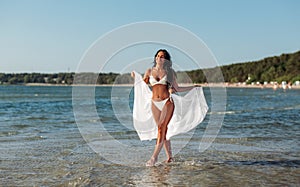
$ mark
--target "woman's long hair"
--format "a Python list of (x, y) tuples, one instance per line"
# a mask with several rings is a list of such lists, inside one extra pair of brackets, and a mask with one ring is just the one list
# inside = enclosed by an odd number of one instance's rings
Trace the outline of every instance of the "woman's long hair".
[(154, 63), (153, 67), (157, 66), (156, 65), (156, 58), (159, 52), (163, 52), (164, 54), (165, 61), (163, 67), (167, 74), (167, 83), (169, 87), (172, 87), (172, 84), (174, 80), (174, 74), (176, 77), (176, 74), (173, 68), (172, 69), (172, 64), (171, 57), (169, 53), (166, 49), (159, 49), (156, 53), (154, 57), (154, 62), (152, 63)]

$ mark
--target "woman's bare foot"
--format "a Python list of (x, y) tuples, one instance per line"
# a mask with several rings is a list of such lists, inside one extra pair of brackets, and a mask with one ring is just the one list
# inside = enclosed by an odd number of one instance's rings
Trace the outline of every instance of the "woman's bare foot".
[(174, 161), (175, 160), (171, 157), (169, 158), (165, 161), (165, 163), (169, 163)]
[(152, 158), (148, 161), (147, 161), (146, 165), (147, 167), (154, 166), (157, 161), (157, 159), (153, 158)]

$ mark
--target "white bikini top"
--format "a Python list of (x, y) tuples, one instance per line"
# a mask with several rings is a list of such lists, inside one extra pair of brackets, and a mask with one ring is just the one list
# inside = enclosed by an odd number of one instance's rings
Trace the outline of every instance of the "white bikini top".
[(166, 85), (167, 85), (167, 76), (166, 75), (163, 77), (158, 81), (151, 75), (149, 78), (149, 82), (151, 85), (152, 86), (159, 84)]

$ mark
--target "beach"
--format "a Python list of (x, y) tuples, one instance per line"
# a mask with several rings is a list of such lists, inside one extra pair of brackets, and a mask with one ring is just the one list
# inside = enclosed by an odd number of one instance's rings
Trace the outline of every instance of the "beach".
[[(133, 98), (131, 86), (112, 87), (108, 86), (100, 86), (95, 88), (94, 94), (91, 98), (86, 91), (89, 87), (82, 86), (82, 95), (72, 95), (74, 86), (36, 86), (0, 86), (1, 94), (0, 123), (1, 127), (0, 134), (1, 151), (0, 156), (0, 186), (298, 186), (300, 182), (300, 163), (299, 132), (300, 94), (299, 89), (262, 89), (228, 86), (226, 90), (226, 107), (224, 111), (215, 112), (211, 110), (213, 104), (209, 87), (203, 86), (204, 93), (210, 109), (204, 121), (200, 124), (192, 132), (176, 136), (171, 139), (173, 148), (175, 161), (168, 164), (164, 164), (165, 156), (163, 151), (159, 158), (159, 163), (154, 167), (145, 167), (145, 163), (153, 150), (155, 141), (140, 141), (134, 129), (132, 122), (132, 112)], [(214, 117), (224, 117), (221, 128), (213, 142), (206, 150), (200, 152), (202, 139), (207, 126)], [(80, 102), (81, 117), (74, 113), (74, 102)], [(115, 150), (115, 145), (108, 143), (114, 140), (119, 143), (119, 148)], [(121, 112), (117, 107), (128, 107), (129, 111)], [(90, 114), (89, 109), (96, 111), (96, 119)], [(97, 145), (102, 146), (100, 151), (95, 149)], [(144, 150), (134, 154), (133, 150)], [(131, 154), (128, 160), (122, 159)], [(84, 124), (87, 128), (83, 128), (80, 123)]]

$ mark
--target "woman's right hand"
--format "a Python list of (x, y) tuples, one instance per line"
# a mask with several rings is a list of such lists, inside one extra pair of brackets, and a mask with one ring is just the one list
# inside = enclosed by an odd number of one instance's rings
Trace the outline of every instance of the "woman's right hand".
[(131, 77), (135, 78), (135, 74), (133, 70), (131, 73)]

